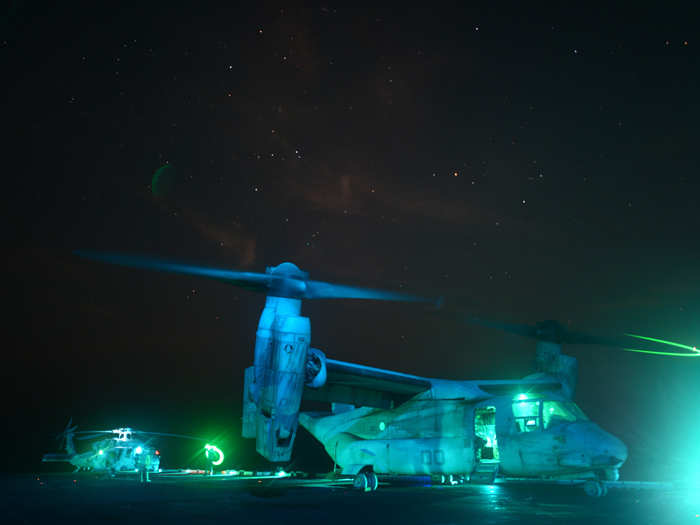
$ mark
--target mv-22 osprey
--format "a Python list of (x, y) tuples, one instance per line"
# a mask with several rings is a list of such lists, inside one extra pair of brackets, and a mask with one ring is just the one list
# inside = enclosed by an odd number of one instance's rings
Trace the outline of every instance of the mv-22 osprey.
[[(629, 451), (623, 442), (589, 419), (572, 400), (577, 376), (577, 359), (561, 353), (561, 343), (614, 343), (594, 337), (570, 332), (551, 320), (532, 326), (508, 325), (472, 319), (478, 323), (492, 325), (537, 339), (536, 372), (520, 380), (449, 380), (429, 378), (330, 359), (321, 350), (311, 347), (310, 319), (301, 314), (301, 300), (339, 298), (402, 301), (431, 301), (425, 298), (399, 293), (313, 281), (294, 264), (286, 262), (259, 273), (206, 268), (125, 255), (77, 252), (84, 257), (126, 266), (202, 276), (266, 293), (267, 297), (257, 328), (253, 365), (244, 371), (242, 437), (256, 439), (256, 451), (272, 462), (289, 462), (299, 423), (321, 442), (343, 475), (354, 476), (354, 486), (368, 492), (378, 488), (378, 475), (427, 475), (492, 484), (499, 477), (581, 480), (588, 495), (601, 496), (607, 492), (605, 480), (616, 480)], [(303, 399), (330, 403), (328, 413), (301, 411)]]

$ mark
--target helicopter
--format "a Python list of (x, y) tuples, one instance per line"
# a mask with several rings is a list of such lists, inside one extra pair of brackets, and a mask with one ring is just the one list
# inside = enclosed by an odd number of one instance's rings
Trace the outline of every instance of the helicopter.
[[(378, 488), (378, 475), (427, 475), (444, 479), (467, 479), (472, 483), (492, 484), (498, 478), (526, 478), (534, 480), (580, 480), (586, 493), (597, 498), (608, 492), (606, 483), (619, 480), (619, 470), (629, 456), (624, 442), (589, 419), (573, 400), (577, 377), (577, 360), (561, 352), (562, 344), (600, 344), (630, 349), (630, 341), (571, 332), (555, 321), (544, 321), (533, 326), (501, 323), (474, 317), (463, 317), (466, 322), (501, 329), (536, 339), (536, 372), (520, 379), (486, 380), (450, 380), (429, 378), (327, 358), (324, 352), (311, 346), (310, 318), (301, 315), (302, 299), (363, 299), (427, 303), (440, 308), (443, 301), (396, 292), (315, 281), (290, 261), (266, 269), (265, 273), (245, 272), (188, 265), (137, 256), (80, 251), (77, 256), (123, 266), (202, 276), (267, 294), (257, 328), (253, 364), (244, 371), (242, 437), (256, 439), (256, 451), (271, 462), (289, 462), (299, 424), (310, 432), (323, 446), (341, 475), (354, 476), (354, 487), (368, 493)], [(330, 411), (302, 412), (302, 400), (329, 403)], [(626, 334), (637, 342), (653, 343), (659, 340)]]
[[(202, 441), (202, 439), (185, 435), (155, 432), (145, 432), (126, 427), (109, 430), (94, 430), (78, 431), (71, 418), (64, 430), (57, 437), (62, 443), (63, 453), (46, 453), (42, 458), (42, 462), (67, 462), (74, 466), (76, 471), (104, 472), (114, 475), (119, 472), (132, 472), (141, 469), (145, 472), (155, 473), (160, 471), (161, 452), (150, 442), (157, 437), (170, 437)], [(219, 465), (223, 460), (223, 453), (218, 447), (207, 443), (204, 449), (205, 456), (214, 465)], [(92, 440), (89, 449), (78, 453), (73, 440)]]

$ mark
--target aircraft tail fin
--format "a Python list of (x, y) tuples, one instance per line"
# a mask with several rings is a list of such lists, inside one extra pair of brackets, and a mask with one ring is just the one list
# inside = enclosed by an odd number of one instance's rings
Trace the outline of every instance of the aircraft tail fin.
[(74, 455), (76, 452), (73, 439), (74, 438), (74, 434), (77, 428), (77, 425), (72, 425), (72, 417), (71, 417), (63, 432), (56, 436), (56, 439), (62, 441), (61, 448), (65, 450), (66, 455)]

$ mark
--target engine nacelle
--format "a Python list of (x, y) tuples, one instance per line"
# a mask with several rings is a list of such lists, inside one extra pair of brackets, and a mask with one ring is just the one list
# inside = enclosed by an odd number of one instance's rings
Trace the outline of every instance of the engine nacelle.
[(298, 416), (306, 375), (306, 367), (310, 338), (310, 323), (308, 318), (299, 315), (301, 302), (296, 299), (268, 296), (258, 327), (256, 338), (254, 366), (247, 369), (245, 373), (242, 437), (256, 437), (256, 451), (272, 462), (289, 461), (298, 424)]
[(327, 374), (326, 355), (321, 351), (314, 348), (310, 348), (308, 354), (305, 369), (305, 385), (310, 388), (319, 388), (325, 385), (327, 378)]

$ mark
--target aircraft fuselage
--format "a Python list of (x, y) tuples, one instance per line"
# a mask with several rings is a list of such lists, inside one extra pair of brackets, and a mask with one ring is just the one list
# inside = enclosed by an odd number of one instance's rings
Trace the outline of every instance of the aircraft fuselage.
[(386, 410), (364, 407), (321, 418), (302, 413), (299, 422), (318, 439), (344, 474), (355, 474), (368, 466), (377, 474), (412, 475), (470, 474), (482, 466), (496, 466), (500, 475), (519, 477), (584, 477), (588, 475), (606, 479), (617, 479), (619, 468), (627, 458), (627, 449), (621, 441), (587, 419), (571, 401), (555, 393), (542, 393), (527, 399), (499, 396), (476, 402), (451, 399), (418, 399), (409, 401), (395, 409)]

